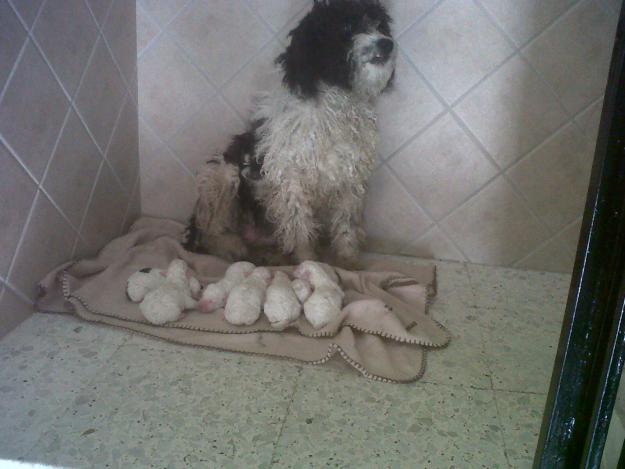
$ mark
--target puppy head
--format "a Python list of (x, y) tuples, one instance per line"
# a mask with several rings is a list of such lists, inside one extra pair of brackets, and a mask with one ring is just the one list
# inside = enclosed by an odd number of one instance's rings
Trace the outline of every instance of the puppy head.
[(315, 0), (314, 6), (295, 29), (290, 32), (291, 41), (285, 52), (277, 58), (277, 63), (282, 66), (284, 73), (284, 82), (292, 92), (304, 98), (312, 98), (316, 96), (322, 83), (354, 92), (367, 97), (377, 97), (390, 83), (394, 73), (397, 51), (396, 45), (391, 35), (390, 24), (391, 20), (386, 10), (378, 0)]

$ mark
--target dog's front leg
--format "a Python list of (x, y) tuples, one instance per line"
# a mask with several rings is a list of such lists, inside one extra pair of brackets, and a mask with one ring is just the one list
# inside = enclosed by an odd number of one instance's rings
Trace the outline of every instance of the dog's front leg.
[(274, 224), (276, 236), (285, 254), (293, 254), (297, 263), (306, 260), (315, 260), (317, 256), (315, 249), (317, 239), (318, 229), (314, 216), (314, 212), (309, 202), (309, 198), (299, 183), (295, 181), (282, 183), (273, 193), (271, 199), (267, 205), (267, 213), (270, 220)]
[(365, 238), (365, 232), (362, 226), (363, 214), (363, 199), (350, 191), (338, 197), (336, 205), (332, 207), (330, 232), (332, 240), (332, 248), (336, 257), (335, 261), (337, 265), (350, 269), (354, 269), (358, 267), (360, 248)]

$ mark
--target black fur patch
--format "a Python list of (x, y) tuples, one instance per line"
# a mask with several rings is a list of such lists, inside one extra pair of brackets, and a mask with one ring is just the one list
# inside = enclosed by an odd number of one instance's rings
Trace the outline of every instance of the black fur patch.
[(152, 270), (152, 268), (144, 268), (139, 271), (139, 272), (144, 273), (150, 273)]
[(292, 92), (304, 98), (313, 98), (317, 95), (320, 82), (350, 90), (353, 69), (349, 56), (355, 35), (366, 31), (373, 26), (384, 35), (391, 36), (390, 25), (391, 19), (386, 10), (377, 0), (316, 0), (310, 13), (304, 17), (298, 26), (289, 33), (291, 41), (285, 52), (278, 57), (276, 61), (284, 69), (284, 82)]

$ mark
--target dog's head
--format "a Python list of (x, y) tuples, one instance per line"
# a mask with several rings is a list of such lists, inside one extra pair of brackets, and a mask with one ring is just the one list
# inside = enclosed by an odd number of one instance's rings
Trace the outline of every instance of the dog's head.
[(378, 0), (315, 0), (313, 8), (290, 33), (291, 41), (285, 52), (276, 61), (282, 66), (284, 73), (284, 82), (292, 92), (304, 98), (316, 97), (322, 83), (331, 86), (336, 86), (369, 97), (375, 97), (390, 85), (394, 74), (397, 48), (391, 34), (390, 25), (391, 20), (386, 10)]

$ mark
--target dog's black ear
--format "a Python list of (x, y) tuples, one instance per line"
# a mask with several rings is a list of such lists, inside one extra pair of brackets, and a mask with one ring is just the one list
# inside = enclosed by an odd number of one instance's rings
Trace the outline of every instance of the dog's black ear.
[[(319, 69), (314, 60), (315, 52), (310, 35), (304, 30), (309, 28), (307, 23), (302, 22), (298, 27), (290, 33), (291, 38), (291, 42), (284, 53), (277, 58), (276, 62), (281, 65), (284, 72), (283, 81), (291, 92), (304, 98), (311, 98), (316, 96), (318, 91), (318, 84), (320, 80)], [(315, 1), (315, 5), (320, 4)]]

